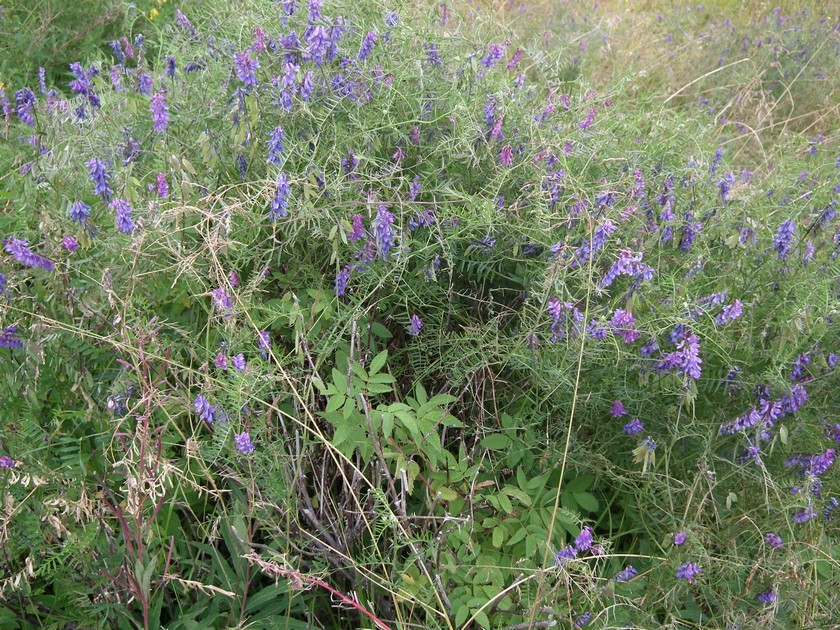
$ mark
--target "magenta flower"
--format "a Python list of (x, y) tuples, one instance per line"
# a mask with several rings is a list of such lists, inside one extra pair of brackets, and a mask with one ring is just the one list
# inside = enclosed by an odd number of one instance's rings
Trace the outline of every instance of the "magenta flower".
[(511, 167), (513, 164), (513, 160), (512, 149), (509, 145), (505, 145), (497, 155), (499, 159), (499, 164), (504, 167)]
[(167, 198), (169, 191), (165, 173), (159, 172), (156, 176), (155, 186), (155, 190), (159, 198)]
[(227, 371), (228, 367), (227, 357), (220, 351), (216, 356), (214, 360), (214, 364), (219, 370)]
[(8, 456), (4, 455), (0, 457), (0, 468), (10, 469), (15, 467), (15, 462)]

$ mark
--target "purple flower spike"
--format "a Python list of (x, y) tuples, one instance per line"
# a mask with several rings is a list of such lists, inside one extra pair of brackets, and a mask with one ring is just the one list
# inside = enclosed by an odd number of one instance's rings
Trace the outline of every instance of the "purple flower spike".
[(6, 348), (11, 349), (22, 348), (24, 345), (18, 334), (18, 328), (15, 326), (11, 326), (0, 330), (0, 348)]
[(284, 149), (283, 142), (285, 138), (284, 131), (282, 127), (278, 125), (270, 134), (268, 145), (268, 154), (267, 163), (278, 165), (281, 165), (280, 154), (284, 153)]
[(54, 270), (54, 264), (48, 259), (32, 252), (29, 246), (28, 241), (15, 238), (9, 238), (4, 241), (5, 245), (5, 251), (23, 265), (34, 268), (41, 268), (48, 271)]
[(770, 547), (775, 549), (781, 547), (783, 544), (781, 537), (774, 533), (770, 532), (765, 535), (765, 540)]
[(359, 62), (364, 62), (373, 50), (374, 44), (377, 38), (377, 34), (370, 30), (364, 37), (358, 55)]
[(169, 195), (168, 185), (165, 173), (159, 172), (156, 176), (155, 187), (155, 191), (159, 198), (165, 198)]
[(776, 601), (777, 594), (775, 590), (771, 589), (761, 593), (756, 597), (757, 601), (761, 603), (766, 605), (771, 604)]
[(497, 156), (499, 160), (499, 164), (504, 167), (511, 167), (513, 164), (513, 158), (512, 149), (509, 145), (505, 145), (500, 151)]
[(255, 451), (255, 447), (252, 442), (248, 432), (239, 433), (234, 435), (234, 440), (236, 447), (242, 454), (247, 455)]
[(695, 563), (688, 562), (678, 567), (675, 575), (679, 579), (685, 580), (692, 584), (696, 583), (696, 579), (702, 572), (702, 568)]
[(97, 158), (93, 158), (84, 164), (89, 170), (89, 176), (94, 185), (94, 193), (100, 196), (106, 203), (110, 201), (111, 196), (113, 192), (109, 186), (110, 175), (107, 170), (105, 163), (101, 160)]
[(268, 358), (268, 351), (271, 349), (270, 334), (268, 331), (260, 331), (258, 335), (258, 347), (261, 352), (261, 356), (266, 359)]
[(246, 362), (243, 352), (232, 357), (231, 358), (231, 362), (233, 366), (237, 371), (242, 372), (246, 369)]
[(623, 431), (629, 436), (636, 435), (644, 430), (644, 424), (637, 418), (635, 418), (623, 426)]
[(739, 300), (735, 299), (731, 305), (726, 305), (716, 318), (716, 324), (719, 326), (723, 326), (739, 317), (743, 314), (743, 305)]
[(259, 62), (255, 59), (251, 58), (247, 51), (234, 54), (234, 67), (237, 78), (247, 87), (256, 87), (258, 84), (255, 73), (260, 66)]
[(594, 540), (591, 527), (585, 526), (575, 540), (574, 545), (578, 552), (585, 552), (590, 549)]
[(228, 367), (227, 357), (220, 351), (214, 359), (214, 364), (219, 370), (227, 371)]
[(410, 320), (410, 324), (407, 329), (408, 335), (416, 336), (420, 334), (423, 324), (420, 318), (416, 314), (411, 316)]
[(162, 90), (155, 93), (150, 100), (150, 110), (153, 123), (153, 131), (156, 133), (162, 133), (166, 131), (169, 123), (169, 105), (166, 96), (166, 91)]
[(628, 414), (628, 412), (620, 400), (615, 400), (610, 410), (611, 415), (615, 417), (620, 417)]
[(351, 273), (352, 267), (351, 265), (346, 265), (337, 275), (335, 281), (334, 290), (337, 297), (343, 296), (346, 292)]
[(69, 235), (62, 238), (62, 247), (71, 253), (75, 253), (78, 249), (79, 245), (75, 237)]
[(214, 423), (216, 412), (216, 408), (210, 405), (208, 401), (204, 396), (199, 394), (196, 397), (194, 401), (194, 407), (196, 412), (200, 418), (210, 424)]
[(287, 210), (288, 208), (288, 197), (290, 190), (287, 176), (282, 172), (278, 174), (276, 183), (277, 187), (275, 196), (271, 204), (269, 214), (269, 219), (272, 223), (279, 218), (284, 218), (288, 216)]
[(214, 305), (226, 318), (230, 318), (233, 313), (233, 300), (224, 287), (219, 287), (211, 292)]
[(685, 543), (687, 539), (687, 535), (685, 531), (681, 531), (674, 535), (673, 541), (673, 545), (677, 546), (681, 546)]
[(613, 581), (616, 583), (627, 582), (638, 574), (638, 572), (631, 564), (624, 568), (624, 569), (614, 576)]
[(786, 260), (790, 253), (792, 240), (796, 234), (796, 227), (793, 219), (788, 219), (781, 224), (773, 241), (773, 249), (777, 252), (780, 259)]
[(15, 99), (17, 106), (17, 114), (21, 121), (30, 126), (35, 126), (34, 109), (36, 99), (35, 95), (30, 88), (22, 88), (15, 93)]
[(116, 198), (109, 204), (109, 208), (116, 212), (115, 225), (119, 231), (130, 235), (134, 231), (135, 225), (131, 218), (131, 215), (133, 210), (130, 204), (126, 201), (121, 199)]
[(388, 211), (384, 204), (379, 206), (373, 225), (378, 258), (385, 259), (394, 245), (395, 237), (393, 229), (394, 215)]

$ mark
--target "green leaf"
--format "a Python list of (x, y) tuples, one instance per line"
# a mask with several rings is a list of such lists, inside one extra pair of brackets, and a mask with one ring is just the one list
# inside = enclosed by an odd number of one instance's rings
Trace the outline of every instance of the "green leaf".
[(591, 493), (585, 492), (578, 492), (573, 495), (576, 502), (580, 507), (582, 509), (591, 513), (597, 512), (599, 508), (599, 502)]
[(503, 526), (499, 525), (494, 528), (492, 535), (492, 544), (496, 549), (500, 548), (503, 544), (506, 532)]
[(388, 355), (387, 349), (377, 354), (371, 361), (368, 372), (370, 375), (374, 375), (382, 369), (386, 363)]
[(331, 396), (330, 395), (325, 412), (332, 412), (336, 411), (342, 407), (345, 403), (346, 397), (342, 394), (335, 394)]
[(511, 442), (510, 438), (503, 434), (491, 434), (482, 439), (479, 444), (484, 448), (495, 451), (507, 449)]

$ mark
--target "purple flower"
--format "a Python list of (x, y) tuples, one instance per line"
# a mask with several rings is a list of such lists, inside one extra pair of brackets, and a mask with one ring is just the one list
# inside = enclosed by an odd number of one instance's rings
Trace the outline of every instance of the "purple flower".
[(802, 353), (796, 358), (791, 367), (791, 374), (790, 378), (792, 382), (796, 382), (802, 379), (804, 375), (804, 371), (805, 367), (811, 364), (811, 357), (806, 353)]
[(817, 516), (817, 513), (813, 506), (809, 506), (809, 507), (793, 515), (793, 519), (795, 523), (800, 524), (810, 521), (813, 518)]
[(585, 119), (579, 122), (579, 127), (581, 130), (585, 130), (591, 127), (595, 120), (595, 116), (598, 111), (594, 108), (590, 108)]
[(68, 209), (68, 215), (70, 219), (83, 225), (90, 215), (90, 207), (82, 201), (75, 201)]
[(354, 214), (352, 220), (352, 229), (350, 232), (346, 232), (348, 239), (352, 242), (356, 242), (364, 237), (366, 232), (364, 226), (362, 214)]
[(513, 164), (513, 160), (512, 149), (509, 145), (505, 145), (497, 155), (499, 162), (500, 166), (507, 167), (511, 167)]
[(377, 38), (377, 33), (370, 31), (364, 36), (358, 55), (359, 62), (364, 62), (365, 60), (373, 50), (374, 44)]
[(575, 559), (577, 555), (577, 550), (574, 546), (570, 545), (555, 553), (555, 562), (556, 566), (561, 567), (567, 562)]
[(581, 531), (574, 541), (574, 545), (577, 551), (582, 553), (590, 549), (594, 540), (591, 527), (585, 526)]
[(32, 252), (29, 246), (28, 241), (15, 238), (9, 238), (4, 241), (5, 247), (5, 251), (13, 257), (17, 261), (26, 266), (36, 268), (41, 268), (48, 271), (54, 270), (54, 264), (48, 259)]
[(749, 411), (739, 416), (733, 420), (723, 424), (719, 431), (719, 435), (730, 435), (751, 428), (760, 422), (762, 418), (755, 406)]
[(503, 44), (490, 44), (488, 47), (488, 53), (486, 57), (479, 62), (486, 68), (490, 68), (504, 57), (506, 46)]
[(281, 126), (278, 125), (270, 134), (268, 145), (268, 154), (267, 163), (278, 165), (281, 165), (280, 154), (284, 153), (284, 149), (283, 142), (285, 138), (284, 131)]
[(773, 249), (777, 252), (780, 259), (786, 260), (790, 253), (792, 240), (796, 233), (796, 227), (793, 219), (788, 219), (781, 224), (773, 240)]
[(782, 546), (783, 542), (780, 536), (772, 532), (765, 534), (765, 540), (768, 545), (772, 548), (778, 548)]
[(758, 594), (756, 598), (760, 603), (765, 604), (771, 604), (776, 601), (777, 594), (775, 590), (771, 589)]
[(0, 330), (0, 348), (6, 348), (11, 349), (20, 348), (24, 345), (18, 334), (18, 328), (15, 326), (10, 326)]
[(307, 44), (305, 51), (305, 60), (314, 62), (316, 66), (321, 66), (324, 62), (329, 48), (332, 42), (329, 31), (325, 26), (318, 25), (308, 27), (305, 37)]
[(284, 218), (288, 216), (287, 210), (288, 208), (288, 196), (290, 193), (290, 189), (287, 176), (282, 172), (277, 175), (276, 185), (277, 187), (274, 199), (272, 200), (269, 213), (269, 219), (272, 223), (279, 218)]
[(614, 333), (618, 334), (622, 337), (626, 344), (632, 344), (639, 336), (639, 332), (635, 329), (634, 325), (636, 321), (632, 313), (623, 309), (617, 309), (610, 321), (610, 325)]
[(646, 437), (641, 441), (640, 446), (646, 450), (650, 453), (653, 453), (656, 449), (656, 442), (650, 437)]
[(232, 287), (236, 287), (240, 286), (240, 279), (239, 275), (236, 271), (232, 270), (228, 273), (228, 281)]
[(223, 314), (225, 318), (230, 318), (233, 313), (233, 302), (232, 298), (224, 287), (220, 287), (211, 291), (211, 294), (215, 308)]
[(335, 281), (334, 290), (337, 297), (343, 296), (346, 292), (351, 273), (352, 267), (351, 265), (346, 265), (337, 275)]
[(588, 624), (591, 618), (592, 614), (591, 612), (586, 612), (575, 620), (573, 627), (577, 629), (582, 628)]
[(411, 184), (408, 197), (409, 201), (415, 201), (419, 195), (422, 187), (419, 176), (415, 176), (415, 177)]
[(208, 401), (204, 396), (199, 394), (195, 397), (194, 404), (195, 411), (199, 416), (200, 418), (210, 424), (214, 422), (216, 414), (216, 407), (211, 406)]
[(590, 260), (605, 244), (610, 235), (618, 228), (611, 220), (607, 219), (600, 225), (596, 229), (591, 240), (587, 241), (575, 251), (575, 257), (570, 266), (574, 268), (581, 264)]
[(301, 81), (300, 88), (300, 93), (301, 99), (305, 102), (309, 100), (314, 90), (313, 77), (313, 71), (307, 71), (303, 76)]
[(183, 30), (187, 31), (191, 38), (196, 39), (198, 38), (198, 33), (187, 17), (179, 10), (177, 8), (175, 12), (176, 20), (176, 25)]
[(228, 367), (227, 357), (220, 351), (214, 359), (214, 364), (219, 370), (227, 371)]
[(154, 88), (153, 81), (151, 77), (148, 73), (142, 72), (137, 76), (137, 84), (139, 93), (145, 95), (151, 95)]
[(673, 545), (677, 546), (681, 546), (686, 543), (687, 535), (685, 531), (681, 531), (674, 535), (673, 541)]
[(627, 565), (626, 567), (613, 577), (613, 582), (618, 583), (627, 582), (638, 574), (638, 571), (631, 565)]
[(696, 583), (696, 579), (702, 572), (702, 568), (695, 563), (688, 562), (682, 565), (676, 570), (676, 578), (685, 580), (692, 584)]
[(349, 149), (347, 157), (342, 159), (342, 167), (344, 174), (354, 178), (354, 174), (355, 170), (358, 165), (358, 161), (353, 151)]
[(783, 414), (788, 414), (796, 412), (808, 399), (808, 395), (803, 386), (799, 384), (792, 385), (791, 391), (780, 399)]
[(21, 121), (30, 126), (35, 126), (34, 109), (36, 97), (30, 88), (22, 88), (15, 93), (15, 100), (17, 107), (17, 114)]
[(742, 303), (736, 298), (731, 305), (726, 305), (721, 312), (717, 316), (715, 321), (718, 326), (723, 326), (741, 316), (743, 312), (742, 307)]
[(135, 225), (131, 218), (131, 215), (133, 210), (131, 206), (127, 201), (117, 198), (116, 198), (109, 204), (109, 208), (115, 211), (116, 215), (115, 224), (118, 230), (123, 233), (132, 234), (135, 227)]
[(150, 100), (150, 109), (153, 125), (153, 131), (156, 133), (162, 133), (166, 131), (169, 121), (168, 101), (166, 97), (166, 91), (162, 90), (155, 93)]
[(231, 363), (236, 370), (240, 372), (244, 371), (246, 367), (246, 362), (243, 352), (231, 357)]
[(79, 245), (75, 237), (69, 235), (62, 238), (62, 247), (71, 253), (75, 253), (78, 249)]
[(94, 185), (94, 193), (98, 195), (107, 203), (110, 199), (113, 192), (109, 186), (110, 175), (107, 171), (105, 163), (97, 158), (93, 158), (84, 164), (89, 170), (89, 176)]
[(629, 414), (623, 404), (619, 400), (615, 400), (610, 410), (610, 414), (615, 417), (619, 417)]
[(252, 58), (246, 51), (234, 54), (234, 66), (236, 77), (248, 88), (257, 86), (258, 82), (255, 75), (256, 70), (260, 67), (259, 61)]
[(269, 331), (259, 331), (257, 340), (258, 346), (261, 352), (261, 356), (265, 359), (269, 358), (268, 352), (271, 347), (270, 335)]
[(439, 54), (438, 47), (436, 43), (429, 43), (424, 45), (424, 50), (427, 56), (426, 59), (426, 63), (430, 65), (437, 66), (442, 65), (442, 60)]
[(376, 217), (373, 222), (374, 234), (378, 257), (384, 259), (387, 257), (394, 244), (395, 236), (393, 230), (394, 215), (388, 211), (384, 204), (379, 206)]
[(165, 173), (159, 171), (156, 176), (155, 186), (155, 190), (159, 198), (166, 198), (168, 195), (168, 185)]
[(634, 418), (623, 427), (624, 432), (629, 436), (636, 435), (644, 430), (644, 425), (638, 418)]
[(621, 275), (628, 275), (639, 281), (647, 281), (651, 280), (655, 272), (650, 266), (642, 262), (643, 253), (634, 253), (628, 249), (624, 249), (619, 253), (619, 257), (601, 281), (601, 288), (607, 288)]
[(416, 336), (420, 334), (423, 324), (420, 318), (415, 314), (411, 316), (409, 326), (407, 327), (407, 331), (409, 335)]
[(236, 447), (242, 454), (246, 455), (252, 453), (255, 449), (248, 432), (239, 433), (234, 435), (234, 440)]

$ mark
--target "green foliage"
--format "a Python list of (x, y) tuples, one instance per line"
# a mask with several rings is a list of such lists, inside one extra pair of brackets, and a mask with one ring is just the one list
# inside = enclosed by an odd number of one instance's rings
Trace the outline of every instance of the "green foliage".
[[(282, 2), (211, 0), (176, 16), (173, 4), (130, 9), (131, 35), (145, 30), (145, 52), (121, 63), (109, 50), (88, 48), (89, 87), (37, 99), (32, 121), (8, 112), (0, 235), (0, 389), (0, 474), (4, 623), (11, 627), (225, 628), (234, 627), (571, 627), (582, 618), (595, 627), (821, 626), (839, 614), (832, 594), (840, 584), (840, 545), (833, 525), (838, 489), (833, 460), (840, 311), (836, 165), (821, 138), (773, 129), (771, 152), (733, 155), (708, 117), (594, 72), (595, 50), (584, 55), (572, 27), (562, 41), (515, 39), (482, 11), (402, 5), (397, 22), (374, 3), (327, 2), (311, 19), (341, 41), (321, 52), (305, 5), (289, 16)], [(831, 27), (799, 14), (779, 41), (823, 41)], [(822, 47), (814, 59), (754, 60), (770, 74), (836, 62)], [(104, 160), (112, 193), (103, 200), (89, 174), (91, 159)], [(679, 13), (684, 28), (719, 28), (718, 22)], [(83, 222), (68, 213), (76, 201), (91, 206)], [(125, 218), (110, 196), (131, 204), (131, 227)], [(360, 53), (367, 32), (377, 33), (369, 56)], [(729, 42), (730, 31), (714, 31), (715, 43)]]

